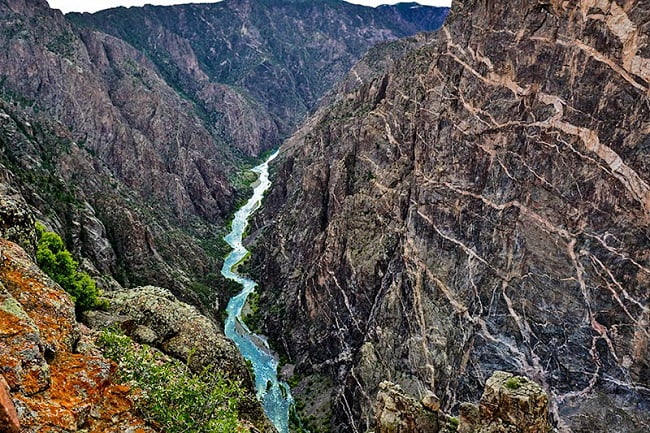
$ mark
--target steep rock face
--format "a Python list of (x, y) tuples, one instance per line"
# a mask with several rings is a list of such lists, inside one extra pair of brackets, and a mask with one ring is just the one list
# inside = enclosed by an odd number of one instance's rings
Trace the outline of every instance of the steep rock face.
[(207, 256), (196, 239), (174, 227), (172, 214), (154, 206), (143, 206), (140, 196), (114, 176), (107, 167), (96, 160), (88, 149), (74, 141), (68, 129), (45, 114), (0, 99), (0, 198), (2, 205), (0, 216), (3, 236), (18, 243), (34, 255), (35, 237), (31, 208), (39, 220), (47, 224), (49, 228), (63, 235), (69, 247), (77, 257), (83, 257), (86, 270), (106, 289), (120, 287), (113, 277), (119, 278), (121, 283), (127, 286), (145, 282), (154, 282), (172, 289), (174, 293), (190, 303), (201, 304), (196, 296), (187, 289), (191, 281), (217, 267), (214, 260)]
[(167, 205), (182, 223), (192, 214), (214, 220), (227, 215), (233, 200), (233, 191), (227, 180), (228, 147), (221, 143), (216, 131), (210, 130), (195, 113), (191, 104), (174, 91), (157, 73), (154, 66), (140, 53), (124, 42), (104, 34), (91, 31), (79, 32), (68, 23), (60, 12), (48, 8), (45, 1), (37, 1), (25, 8), (20, 7), (21, 2), (6, 0), (0, 3), (0, 24), (3, 28), (2, 45), (6, 48), (0, 58), (2, 86), (8, 91), (46, 111), (73, 131), (74, 140), (83, 143), (114, 175), (147, 199)]
[(117, 8), (92, 14), (70, 14), (72, 21), (94, 27), (123, 39), (147, 52), (167, 79), (198, 103), (225, 132), (235, 146), (250, 155), (255, 155), (278, 144), (281, 137), (291, 133), (318, 101), (373, 44), (440, 27), (447, 12), (447, 8), (417, 7), (413, 4), (370, 8), (333, 0), (305, 1), (281, 0), (227, 0), (213, 4), (183, 5), (172, 7)]
[(561, 431), (641, 432), (649, 429), (650, 371), (648, 284), (650, 280), (650, 174), (649, 29), (650, 5), (644, 1), (520, 2), (515, 9), (506, 3), (471, 1), (455, 2), (450, 19), (432, 43), (410, 52), (380, 77), (371, 80), (316, 115), (286, 145), (276, 165), (276, 183), (256, 224), (261, 231), (253, 255), (260, 277), (267, 334), (282, 344), (300, 375), (328, 375), (336, 384), (332, 431), (361, 431), (373, 422), (371, 409), (379, 383), (387, 377), (415, 396), (428, 388), (440, 395), (443, 409), (455, 409), (460, 401), (476, 401), (488, 375), (497, 368), (527, 375), (540, 383), (549, 395), (552, 424)]
[[(22, 192), (30, 206), (39, 211), (39, 218), (62, 235), (77, 257), (87, 257), (94, 276), (111, 275), (127, 286), (153, 283), (170, 288), (185, 300), (198, 304), (197, 297), (186, 289), (218, 267), (218, 253), (206, 254), (198, 238), (212, 244), (218, 237), (215, 228), (231, 211), (237, 197), (229, 178), (240, 160), (221, 139), (218, 132), (206, 126), (191, 104), (163, 81), (152, 63), (125, 42), (99, 32), (75, 30), (59, 12), (49, 9), (44, 1), (24, 2), (0, 1), (0, 38), (6, 48), (0, 55), (0, 141), (2, 160), (14, 189)], [(104, 287), (116, 287), (111, 278), (107, 278)]]
[[(245, 192), (245, 181), (236, 172), (247, 157), (278, 143), (279, 136), (288, 133), (322, 94), (372, 43), (439, 25), (447, 10), (431, 8), (412, 10), (353, 8), (342, 2), (307, 3), (227, 1), (222, 4), (165, 8), (146, 8), (111, 11), (101, 15), (109, 31), (126, 40), (83, 26), (77, 26), (44, 1), (0, 0), (0, 41), (5, 49), (0, 54), (0, 140), (5, 168), (12, 184), (39, 213), (39, 218), (65, 237), (66, 243), (97, 278), (104, 275), (103, 288), (118, 287), (112, 276), (125, 286), (152, 284), (170, 288), (184, 300), (198, 305), (198, 297), (186, 289), (198, 289), (203, 305), (213, 305), (216, 299), (212, 287), (217, 286), (219, 304), (224, 305), (228, 286), (217, 276), (224, 247), (218, 230)], [(320, 43), (302, 51), (300, 44), (318, 32), (322, 22), (302, 15), (319, 11), (328, 18)], [(76, 17), (87, 24), (92, 17)], [(294, 31), (297, 22), (301, 22), (301, 32)], [(301, 64), (288, 71), (297, 59)], [(395, 30), (406, 23), (405, 31)], [(328, 77), (321, 83), (316, 77)]]

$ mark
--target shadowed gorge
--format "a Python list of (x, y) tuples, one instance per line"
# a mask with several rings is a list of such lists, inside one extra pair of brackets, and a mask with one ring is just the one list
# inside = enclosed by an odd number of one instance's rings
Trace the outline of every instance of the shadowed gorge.
[[(0, 90), (4, 107), (2, 144), (5, 167), (19, 178), (28, 201), (52, 227), (56, 227), (75, 254), (86, 258), (99, 274), (111, 275), (123, 286), (154, 284), (168, 287), (188, 302), (210, 306), (217, 300), (223, 306), (231, 293), (228, 284), (217, 274), (228, 248), (221, 239), (229, 217), (249, 192), (248, 179), (242, 172), (262, 151), (279, 144), (281, 137), (288, 135), (327, 90), (372, 44), (440, 26), (447, 9), (423, 8), (418, 14), (399, 6), (374, 9), (337, 2), (244, 1), (230, 0), (214, 4), (114, 9), (93, 15), (64, 16), (48, 7), (46, 1), (1, 0), (0, 5), (1, 44), (5, 48), (0, 56)], [(61, 187), (55, 200), (42, 196), (49, 178)]]

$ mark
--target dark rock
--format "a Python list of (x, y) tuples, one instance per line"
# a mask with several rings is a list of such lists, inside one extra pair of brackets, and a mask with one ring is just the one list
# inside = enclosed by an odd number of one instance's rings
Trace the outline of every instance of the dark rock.
[(5, 179), (0, 179), (0, 238), (4, 238), (20, 245), (33, 257), (35, 256), (36, 242), (35, 222), (33, 216), (23, 198), (21, 194), (10, 185), (10, 181), (11, 173), (3, 167), (0, 167), (0, 176)]
[(285, 145), (275, 164), (275, 183), (252, 227), (259, 230), (251, 267), (264, 286), (260, 289), (264, 332), (282, 345), (299, 372), (327, 374), (333, 381), (333, 432), (365, 431), (381, 378), (389, 377), (410, 395), (429, 388), (440, 396), (442, 409), (479, 398), (485, 379), (495, 370), (505, 370), (537, 380), (548, 393), (551, 423), (563, 432), (607, 425), (610, 432), (625, 433), (632, 424), (649, 431), (650, 373), (648, 284), (650, 280), (650, 194), (648, 52), (650, 6), (645, 2), (540, 2), (533, 0), (512, 4), (469, 0), (455, 3), (448, 22), (433, 40), (403, 54), (383, 73), (332, 99), (334, 104), (316, 113)]

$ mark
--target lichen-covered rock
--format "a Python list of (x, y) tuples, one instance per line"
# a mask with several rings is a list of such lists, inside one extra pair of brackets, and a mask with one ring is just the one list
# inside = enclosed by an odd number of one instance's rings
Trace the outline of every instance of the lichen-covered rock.
[(61, 351), (71, 352), (78, 337), (74, 305), (69, 295), (45, 274), (40, 269), (25, 252), (22, 248), (4, 239), (0, 239), (0, 247), (4, 255), (3, 265), (0, 269), (0, 279), (7, 290), (24, 310), (39, 331), (44, 351), (54, 353)]
[(22, 307), (0, 283), (0, 339), (2, 343), (0, 347), (0, 372), (5, 378), (11, 389), (29, 395), (45, 390), (50, 384), (50, 370), (45, 358), (40, 333), (38, 328)]
[(5, 399), (0, 392), (0, 432), (5, 426), (3, 415), (11, 412), (8, 402), (13, 401), (22, 433), (69, 433), (79, 431), (91, 433), (153, 433), (153, 429), (135, 414), (129, 387), (117, 384), (113, 381), (114, 365), (94, 348), (88, 338), (84, 338), (80, 348), (83, 353), (74, 353), (80, 334), (74, 313), (74, 307), (68, 295), (35, 265), (21, 246), (0, 238), (3, 255), (0, 273), (0, 384), (7, 382), (10, 400)]
[(438, 399), (428, 393), (420, 402), (408, 395), (398, 386), (390, 382), (380, 383), (375, 406), (375, 433), (543, 433), (547, 433), (550, 429), (548, 422), (548, 397), (539, 385), (526, 378), (499, 371), (496, 371), (487, 381), (479, 405), (468, 403), (461, 403), (459, 417), (454, 417), (436, 409), (432, 410), (426, 405), (431, 403), (435, 409)]
[(210, 320), (203, 315), (194, 307), (180, 301), (168, 290), (153, 286), (146, 286), (124, 291), (107, 294), (110, 304), (107, 312), (93, 311), (86, 313), (85, 319), (91, 327), (100, 328), (114, 325), (118, 325), (137, 341), (155, 346), (164, 352), (178, 359), (190, 362), (190, 367), (195, 371), (200, 371), (208, 366), (216, 367), (240, 377), (246, 377), (248, 373), (237, 349)]

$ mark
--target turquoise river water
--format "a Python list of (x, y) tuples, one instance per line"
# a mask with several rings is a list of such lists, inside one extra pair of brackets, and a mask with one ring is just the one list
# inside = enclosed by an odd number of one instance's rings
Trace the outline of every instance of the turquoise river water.
[(232, 222), (232, 231), (223, 238), (234, 249), (225, 259), (221, 272), (223, 276), (242, 285), (242, 291), (231, 299), (227, 307), (227, 318), (225, 322), (225, 335), (234, 341), (245, 359), (251, 361), (255, 375), (255, 381), (257, 397), (261, 401), (267, 415), (280, 433), (288, 433), (289, 415), (289, 409), (293, 402), (288, 385), (278, 380), (277, 373), (278, 361), (269, 348), (268, 344), (263, 336), (252, 333), (241, 319), (241, 313), (247, 298), (255, 289), (258, 284), (254, 281), (238, 274), (232, 269), (249, 253), (243, 245), (242, 239), (250, 217), (261, 205), (264, 194), (271, 185), (268, 168), (269, 163), (276, 157), (278, 152), (275, 152), (265, 161), (251, 170), (260, 176), (252, 196), (245, 205), (237, 211)]

